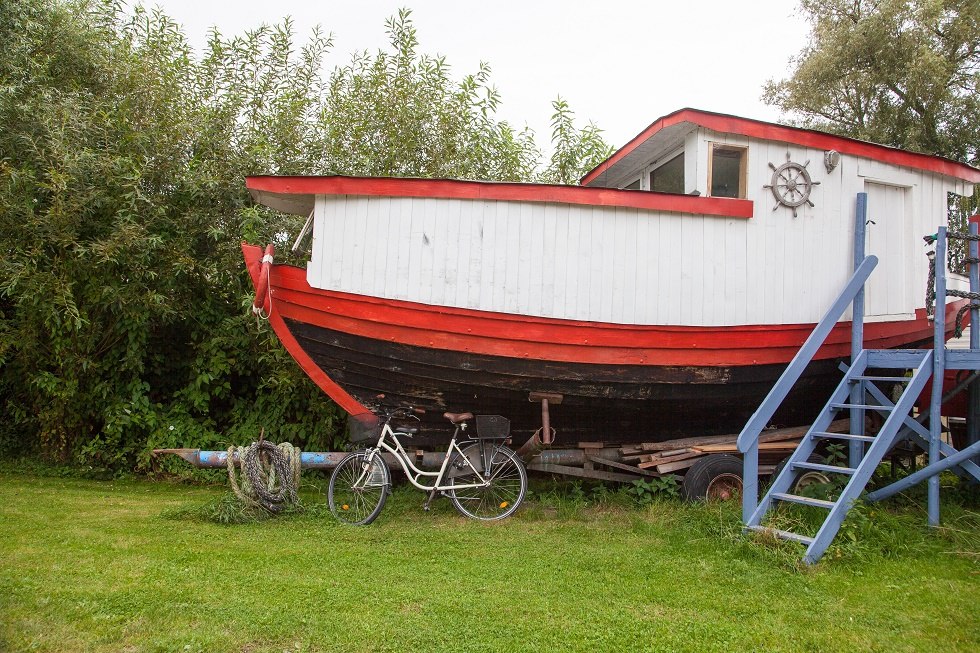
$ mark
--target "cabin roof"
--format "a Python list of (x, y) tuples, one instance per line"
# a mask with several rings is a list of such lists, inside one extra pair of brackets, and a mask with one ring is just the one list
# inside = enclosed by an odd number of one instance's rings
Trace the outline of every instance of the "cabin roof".
[(942, 157), (912, 152), (896, 148), (810, 129), (806, 129), (689, 108), (683, 108), (658, 119), (581, 179), (582, 186), (615, 185), (630, 172), (683, 144), (685, 135), (697, 127), (703, 127), (714, 131), (826, 150), (835, 150), (843, 154), (863, 157), (891, 164), (940, 174), (973, 183), (980, 182), (980, 170), (966, 164)]

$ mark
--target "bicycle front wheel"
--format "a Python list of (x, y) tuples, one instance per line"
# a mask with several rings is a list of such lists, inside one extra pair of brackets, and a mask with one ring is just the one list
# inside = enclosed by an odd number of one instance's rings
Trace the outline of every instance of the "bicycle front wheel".
[(491, 521), (504, 519), (515, 512), (525, 496), (528, 482), (525, 468), (515, 452), (504, 446), (483, 442), (475, 442), (462, 447), (462, 453), (481, 474), (475, 474), (457, 452), (451, 464), (458, 470), (453, 479), (454, 486), (489, 481), (486, 486), (448, 490), (447, 493), (456, 509), (465, 516), (478, 520)]
[(384, 506), (391, 485), (389, 468), (379, 453), (375, 453), (369, 463), (366, 450), (347, 455), (332, 472), (328, 490), (328, 501), (331, 512), (339, 521), (353, 525), (368, 525), (376, 519)]

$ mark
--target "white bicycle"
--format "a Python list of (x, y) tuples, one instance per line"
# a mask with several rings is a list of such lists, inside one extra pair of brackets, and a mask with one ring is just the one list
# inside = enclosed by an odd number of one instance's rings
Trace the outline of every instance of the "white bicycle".
[[(438, 471), (425, 471), (415, 466), (399, 440), (399, 436), (410, 437), (419, 431), (417, 426), (392, 425), (392, 419), (419, 418), (414, 414), (425, 412), (418, 409), (382, 407), (379, 415), (352, 416), (351, 421), (352, 439), (372, 439), (380, 431), (376, 445), (353, 453), (342, 459), (333, 472), (329, 483), (328, 500), (331, 511), (338, 520), (353, 525), (368, 525), (378, 517), (391, 491), (391, 474), (381, 451), (390, 453), (403, 469), (410, 483), (429, 494), (424, 506), (426, 511), (437, 494), (448, 496), (457, 510), (467, 517), (485, 521), (501, 520), (513, 514), (523, 500), (527, 489), (527, 473), (519, 457), (501, 442), (509, 436), (509, 419), (495, 415), (475, 416), (471, 413), (445, 413), (445, 417), (454, 425), (455, 431)], [(475, 437), (468, 434), (469, 422), (475, 419), (477, 426)], [(428, 478), (435, 478), (430, 486), (421, 481)]]

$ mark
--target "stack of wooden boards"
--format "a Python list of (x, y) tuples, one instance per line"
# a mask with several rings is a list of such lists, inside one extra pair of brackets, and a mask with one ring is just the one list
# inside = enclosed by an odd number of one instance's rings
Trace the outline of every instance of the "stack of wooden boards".
[[(623, 461), (644, 470), (658, 474), (668, 474), (689, 468), (702, 458), (712, 454), (738, 454), (736, 443), (737, 434), (727, 435), (696, 437), (659, 442), (643, 443), (624, 447), (619, 450)], [(759, 437), (760, 463), (770, 462), (774, 464), (791, 454), (808, 430), (807, 426), (766, 430)], [(841, 419), (832, 423), (827, 432), (846, 432), (849, 426), (849, 419)]]

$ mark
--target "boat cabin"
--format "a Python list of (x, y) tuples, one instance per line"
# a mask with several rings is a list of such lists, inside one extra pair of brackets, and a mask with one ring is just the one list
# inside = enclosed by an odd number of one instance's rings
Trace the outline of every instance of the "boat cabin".
[[(910, 318), (921, 304), (927, 268), (921, 237), (935, 231), (936, 225), (945, 222), (950, 195), (971, 195), (980, 171), (958, 162), (809, 130), (686, 108), (660, 118), (581, 180), (584, 186), (748, 200), (752, 203), (750, 220), (745, 224), (745, 238), (757, 252), (764, 251), (771, 262), (758, 269), (747, 287), (763, 292), (775, 275), (793, 276), (805, 272), (799, 281), (784, 289), (784, 295), (806, 297), (807, 276), (829, 274), (842, 281), (849, 270), (855, 198), (860, 191), (868, 194), (867, 252), (881, 259), (868, 290), (867, 307), (869, 320)], [(716, 252), (728, 261), (724, 268), (739, 273), (748, 263), (733, 253), (731, 241)], [(964, 279), (955, 274), (953, 284), (964, 285)]]
[[(307, 273), (311, 287), (424, 304), (547, 318), (630, 325), (712, 326), (810, 324), (817, 322), (852, 271), (855, 194), (868, 193), (867, 251), (881, 260), (869, 284), (866, 303), (869, 322), (913, 320), (923, 310), (927, 265), (921, 238), (946, 220), (949, 194), (968, 195), (980, 177), (980, 170), (954, 161), (810, 130), (684, 108), (659, 119), (584, 177), (580, 186), (411, 179), (332, 177), (249, 177), (248, 185), (256, 201), (300, 215), (315, 213), (314, 243)], [(953, 276), (950, 284), (965, 286), (965, 280)]]

